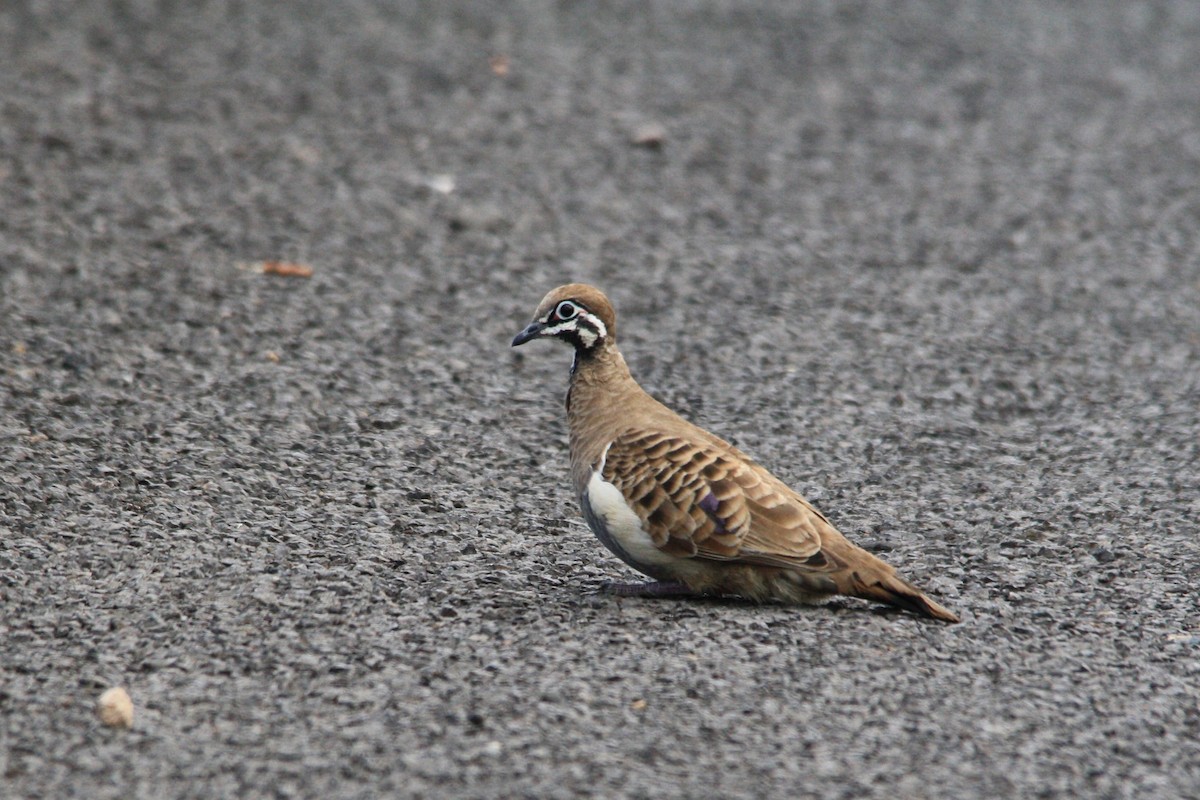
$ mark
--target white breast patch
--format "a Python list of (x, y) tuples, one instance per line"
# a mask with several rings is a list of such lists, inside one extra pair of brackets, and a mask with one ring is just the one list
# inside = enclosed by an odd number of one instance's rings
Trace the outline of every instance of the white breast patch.
[(600, 469), (594, 472), (586, 487), (587, 499), (593, 513), (603, 521), (609, 535), (632, 559), (642, 565), (653, 566), (678, 565), (679, 559), (664, 553), (657, 548), (650, 537), (643, 529), (641, 520), (628, 504), (619, 489), (614, 485), (604, 480), (602, 475), (603, 461)]

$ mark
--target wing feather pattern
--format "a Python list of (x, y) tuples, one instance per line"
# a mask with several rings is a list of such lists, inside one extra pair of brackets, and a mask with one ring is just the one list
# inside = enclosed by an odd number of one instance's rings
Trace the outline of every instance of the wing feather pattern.
[(645, 529), (658, 549), (673, 556), (759, 564), (815, 572), (828, 572), (841, 566), (839, 560), (822, 551), (823, 533), (834, 530), (825, 518), (794, 492), (738, 452), (725, 452), (709, 443), (663, 433), (634, 430), (621, 435), (612, 442), (606, 454), (602, 476), (618, 488), (642, 521)]

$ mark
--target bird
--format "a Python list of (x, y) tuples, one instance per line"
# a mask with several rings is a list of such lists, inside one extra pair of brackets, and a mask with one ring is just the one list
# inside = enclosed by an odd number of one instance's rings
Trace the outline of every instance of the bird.
[(605, 546), (628, 565), (652, 579), (648, 582), (608, 584), (613, 595), (643, 597), (734, 596), (758, 602), (821, 603), (836, 595), (866, 599), (953, 624), (960, 618), (901, 577), (891, 565), (849, 541), (809, 501), (732, 444), (688, 421), (651, 396), (635, 380), (617, 346), (616, 312), (606, 295), (594, 286), (575, 282), (551, 290), (538, 305), (531, 322), (512, 339), (513, 348), (538, 339), (556, 339), (575, 349), (566, 399), (571, 477), (586, 523)]

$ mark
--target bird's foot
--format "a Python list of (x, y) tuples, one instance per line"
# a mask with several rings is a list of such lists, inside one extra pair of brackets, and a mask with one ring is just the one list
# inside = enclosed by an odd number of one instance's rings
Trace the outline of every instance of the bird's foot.
[(602, 592), (613, 596), (626, 597), (662, 598), (671, 597), (694, 597), (698, 594), (680, 581), (652, 581), (648, 582), (627, 583), (621, 582), (605, 582), (601, 587)]

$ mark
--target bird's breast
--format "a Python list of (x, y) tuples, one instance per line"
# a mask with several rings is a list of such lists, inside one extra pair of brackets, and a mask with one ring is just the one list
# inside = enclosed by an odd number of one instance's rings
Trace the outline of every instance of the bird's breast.
[(641, 520), (617, 487), (603, 478), (599, 469), (592, 474), (580, 498), (584, 516), (590, 527), (605, 546), (631, 566), (656, 578), (671, 577), (663, 571), (676, 564), (680, 560), (661, 551), (646, 532)]

